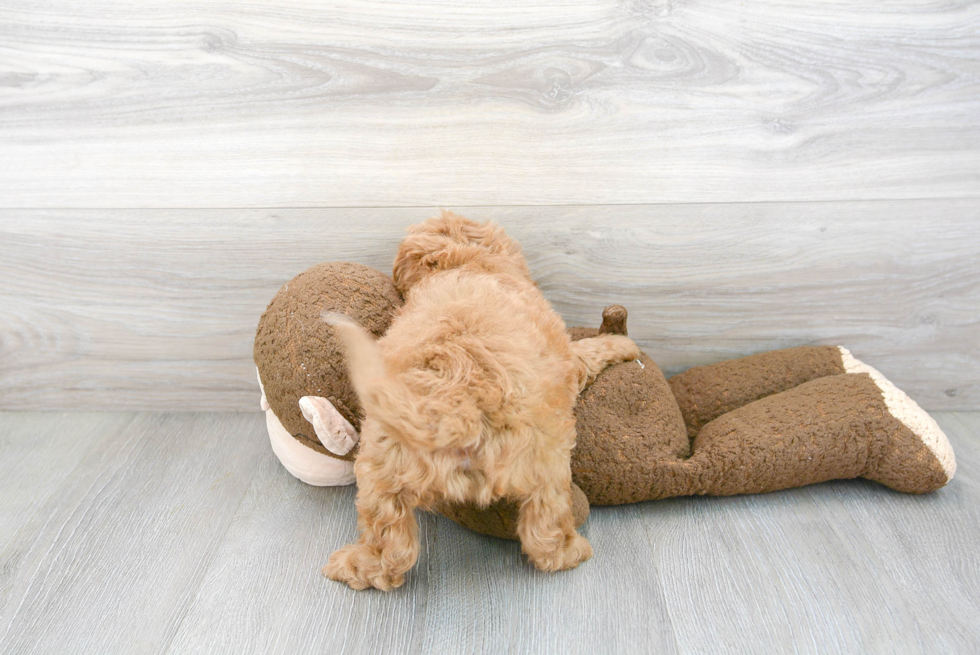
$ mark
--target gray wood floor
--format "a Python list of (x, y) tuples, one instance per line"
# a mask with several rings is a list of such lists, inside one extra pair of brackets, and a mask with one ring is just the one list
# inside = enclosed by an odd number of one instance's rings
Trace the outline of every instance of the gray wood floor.
[(687, 498), (595, 510), (583, 530), (597, 549), (595, 558), (573, 572), (546, 576), (529, 567), (516, 544), (477, 536), (438, 516), (421, 516), (422, 557), (405, 586), (393, 593), (355, 592), (318, 575), (330, 552), (354, 537), (353, 489), (313, 489), (289, 477), (268, 450), (261, 414), (0, 413), (0, 653), (278, 653), (323, 652), (562, 653), (623, 652), (976, 653), (980, 648), (980, 413), (937, 413), (957, 452), (960, 473), (948, 487), (924, 497), (902, 495), (865, 481), (842, 481), (767, 495), (727, 498)]

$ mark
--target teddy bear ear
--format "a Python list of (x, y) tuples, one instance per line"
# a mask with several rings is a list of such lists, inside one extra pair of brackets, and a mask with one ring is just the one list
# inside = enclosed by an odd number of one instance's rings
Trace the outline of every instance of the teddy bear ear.
[(317, 396), (304, 396), (299, 399), (298, 403), (304, 417), (312, 425), (319, 440), (326, 449), (335, 455), (344, 456), (356, 445), (359, 439), (359, 435), (355, 428), (346, 420), (328, 399)]

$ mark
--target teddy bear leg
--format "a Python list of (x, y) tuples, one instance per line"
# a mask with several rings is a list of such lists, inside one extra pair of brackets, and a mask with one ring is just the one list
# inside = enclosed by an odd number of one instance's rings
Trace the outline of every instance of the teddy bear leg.
[(791, 389), (811, 380), (845, 372), (840, 349), (835, 346), (806, 346), (767, 352), (704, 366), (697, 366), (670, 378), (668, 382), (680, 408), (690, 438), (694, 439), (702, 427), (726, 413), (765, 397)]
[[(884, 395), (881, 382), (853, 367), (855, 372), (823, 377), (741, 407), (718, 418), (702, 428), (694, 442), (694, 453), (688, 462), (700, 471), (693, 493), (720, 495), (767, 492), (836, 479), (866, 477), (903, 492), (922, 493), (942, 487), (952, 476), (955, 466), (946, 437), (917, 405), (900, 410)], [(901, 403), (914, 403), (901, 393)]]

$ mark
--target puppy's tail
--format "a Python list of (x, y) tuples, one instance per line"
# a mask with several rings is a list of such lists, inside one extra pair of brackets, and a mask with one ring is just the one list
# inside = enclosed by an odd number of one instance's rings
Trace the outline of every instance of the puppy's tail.
[(477, 445), (482, 428), (482, 414), (472, 400), (463, 395), (455, 397), (449, 395), (439, 398), (418, 395), (400, 380), (387, 374), (381, 351), (373, 337), (358, 324), (345, 315), (324, 311), (322, 318), (336, 329), (346, 354), (349, 376), (355, 391), (368, 415), (386, 426), (394, 437), (417, 449), (450, 448), (464, 448)]
[(336, 329), (347, 358), (347, 364), (350, 378), (355, 390), (363, 401), (369, 394), (369, 388), (375, 386), (384, 379), (386, 374), (384, 361), (380, 349), (372, 336), (359, 325), (347, 316), (339, 313), (326, 311), (321, 314), (321, 318)]

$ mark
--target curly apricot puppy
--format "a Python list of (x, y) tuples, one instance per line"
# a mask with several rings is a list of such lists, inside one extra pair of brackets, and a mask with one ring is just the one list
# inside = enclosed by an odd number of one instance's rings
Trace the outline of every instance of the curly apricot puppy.
[(610, 363), (636, 358), (640, 352), (629, 338), (607, 334), (571, 343), (564, 324), (531, 279), (519, 245), (494, 223), (480, 224), (447, 212), (410, 228), (394, 263), (394, 281), (407, 300), (385, 336), (378, 342), (352, 321), (336, 314), (324, 317), (336, 327), (346, 348), (351, 380), (366, 410), (356, 470), (359, 541), (333, 553), (323, 573), (356, 589), (372, 587), (388, 591), (401, 585), (420, 552), (414, 508), (428, 508), (437, 500), (485, 505), (504, 497), (520, 501), (518, 536), (531, 562), (542, 571), (570, 569), (592, 556), (591, 545), (575, 531), (571, 506), (570, 454), (575, 442), (574, 402), (586, 383)]

